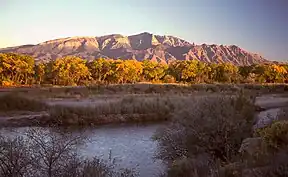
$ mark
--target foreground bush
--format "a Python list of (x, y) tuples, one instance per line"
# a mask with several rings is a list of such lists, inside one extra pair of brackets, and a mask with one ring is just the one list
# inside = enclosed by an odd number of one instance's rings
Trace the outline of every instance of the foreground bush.
[(0, 137), (0, 176), (7, 177), (82, 177), (133, 177), (137, 175), (130, 169), (115, 170), (115, 164), (103, 161), (96, 158), (88, 159), (83, 159), (78, 153), (79, 149), (79, 145), (83, 144), (87, 140), (84, 136), (73, 135), (68, 132), (63, 133), (50, 131), (46, 131), (38, 129), (29, 129), (24, 136), (19, 136), (14, 138)]
[[(250, 144), (248, 142), (246, 149), (253, 150), (250, 152), (241, 152), (241, 158), (239, 158), (237, 162), (231, 163), (221, 168), (221, 175), (224, 176), (242, 177), (243, 176), (254, 177), (258, 177), (267, 176), (271, 177), (288, 176), (288, 120), (281, 120), (277, 121), (266, 127), (257, 130), (256, 137), (249, 138)], [(278, 115), (283, 116), (285, 109)], [(255, 145), (251, 140), (257, 142)]]
[(263, 139), (265, 142), (269, 147), (277, 149), (282, 148), (287, 146), (288, 148), (288, 121), (278, 121), (280, 122), (276, 122), (260, 131), (259, 134)]
[(259, 148), (258, 146), (256, 153), (249, 155), (251, 156), (246, 156), (242, 160), (242, 167), (240, 170), (245, 174), (253, 177), (268, 176), (274, 177), (283, 176), (288, 176), (288, 121), (280, 121), (275, 123), (258, 131), (258, 136), (263, 140)]
[[(155, 138), (159, 143), (160, 149), (156, 156), (161, 159), (167, 162), (169, 167), (168, 176), (179, 176), (179, 174), (192, 174), (189, 176), (212, 176), (217, 174), (219, 165), (227, 164), (234, 161), (238, 158), (238, 151), (243, 140), (244, 139), (252, 135), (251, 129), (252, 130), (254, 111), (253, 99), (251, 99), (242, 94), (235, 96), (219, 96), (194, 99), (192, 104), (188, 105), (174, 114), (173, 123), (169, 126), (156, 133)], [(179, 162), (183, 163), (183, 159), (185, 159), (186, 168), (184, 169), (174, 164)]]

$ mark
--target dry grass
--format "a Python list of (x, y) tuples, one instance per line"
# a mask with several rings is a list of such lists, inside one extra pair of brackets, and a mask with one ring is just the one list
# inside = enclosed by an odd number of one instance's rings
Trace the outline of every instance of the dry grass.
[(0, 97), (0, 112), (17, 111), (41, 111), (46, 109), (44, 108), (48, 107), (43, 103), (40, 101), (32, 99), (26, 98), (28, 97), (19, 96), (16, 94), (12, 94), (5, 94), (1, 96)]
[[(275, 90), (281, 91), (285, 90), (286, 85), (273, 85), (261, 86), (245, 84), (241, 85), (229, 84), (196, 84), (192, 85), (178, 84), (149, 84), (103, 85), (84, 87), (53, 87), (1, 89), (3, 97), (0, 98), (0, 112), (11, 110), (12, 111), (41, 111), (47, 108), (52, 116), (43, 118), (44, 122), (40, 121), (36, 121), (36, 125), (54, 124), (59, 125), (93, 125), (117, 122), (122, 122), (166, 120), (170, 118), (171, 113), (181, 107), (193, 104), (193, 101), (188, 101), (195, 95), (205, 95), (209, 94), (232, 95), (245, 88), (244, 93), (248, 91), (254, 95), (254, 91), (259, 92), (264, 89), (263, 93)], [(92, 107), (73, 108), (56, 106), (48, 109), (44, 104), (35, 100), (44, 100), (50, 98), (59, 98), (63, 99), (74, 98), (78, 100), (89, 98), (96, 99), (108, 99), (112, 98), (120, 101), (113, 103), (104, 103), (96, 107)], [(25, 97), (18, 98), (18, 95), (24, 95)]]
[[(19, 110), (39, 111), (45, 109), (50, 116), (45, 115), (41, 118), (30, 118), (12, 119), (5, 123), (6, 127), (10, 124), (14, 126), (28, 126), (32, 125), (41, 126), (68, 126), (72, 125), (77, 126), (96, 125), (112, 123), (120, 123), (141, 122), (158, 121), (169, 120), (174, 112), (186, 106), (194, 103), (194, 97), (201, 97), (204, 95), (194, 94), (161, 94), (157, 93), (141, 94), (132, 94), (126, 95), (116, 94), (108, 95), (110, 94), (105, 94), (92, 98), (95, 99), (100, 99), (100, 102), (93, 106), (93, 101), (91, 104), (84, 102), (88, 107), (82, 107), (80, 103), (76, 106), (70, 105), (72, 107), (56, 105), (49, 107), (42, 103), (33, 99), (28, 99), (25, 97), (17, 96), (18, 94), (12, 95), (12, 93), (7, 96), (14, 98), (7, 101), (3, 101), (2, 104), (9, 105), (5, 107), (6, 110), (10, 109), (19, 112)], [(218, 93), (210, 94), (212, 98), (216, 95), (225, 95)], [(209, 95), (206, 92), (205, 95)]]
[(162, 84), (140, 83), (135, 84), (126, 84), (118, 85), (120, 84), (102, 85), (88, 86), (70, 87), (66, 87), (52, 86), (44, 87), (5, 88), (0, 89), (0, 92), (5, 93), (18, 93), (28, 95), (29, 97), (46, 98), (82, 98), (89, 97), (94, 95), (117, 94), (148, 94), (152, 93), (167, 94), (187, 94), (197, 92), (211, 92), (215, 93), (226, 92), (233, 93), (237, 92), (242, 89), (246, 90), (250, 92), (260, 93), (283, 93), (288, 91), (288, 84), (189, 84), (175, 84), (177, 83), (169, 84)]
[[(160, 121), (169, 120), (173, 112), (186, 105), (191, 104), (194, 96), (190, 95), (175, 95), (169, 96), (159, 95), (141, 95), (131, 95), (123, 96), (112, 101), (104, 101), (96, 105), (91, 102), (91, 106), (83, 107), (79, 104), (78, 106), (62, 106), (58, 105), (46, 107), (46, 105), (34, 100), (32, 100), (16, 96), (12, 103), (16, 102), (20, 100), (31, 101), (24, 104), (17, 104), (12, 109), (23, 110), (29, 109), (35, 111), (45, 108), (48, 115), (44, 115), (40, 119), (38, 115), (36, 118), (31, 117), (10, 119), (4, 124), (2, 120), (2, 126), (68, 126), (79, 126), (96, 125), (112, 123), (121, 123), (144, 122)], [(11, 108), (8, 107), (4, 109)]]
[(245, 89), (247, 90), (254, 91), (262, 93), (280, 93), (280, 94), (288, 91), (288, 84), (241, 84), (240, 87)]
[(56, 106), (51, 108), (49, 112), (50, 116), (42, 119), (46, 120), (40, 124), (56, 125), (60, 126), (71, 125), (96, 125), (110, 123), (116, 123), (123, 122), (127, 123), (132, 122), (138, 122), (159, 121), (168, 120), (171, 116), (172, 112), (180, 106), (183, 105), (183, 100), (187, 100), (187, 97), (179, 96), (175, 98), (155, 96), (156, 97), (154, 97), (124, 96), (120, 101), (112, 102), (107, 102), (97, 106), (93, 107), (70, 107)]

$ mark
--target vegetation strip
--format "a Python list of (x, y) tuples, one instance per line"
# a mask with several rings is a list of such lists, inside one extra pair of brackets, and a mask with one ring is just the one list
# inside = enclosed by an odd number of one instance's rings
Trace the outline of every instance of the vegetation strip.
[(243, 83), (288, 83), (288, 64), (259, 64), (248, 66), (238, 66), (228, 63), (222, 63), (218, 64), (212, 63), (206, 63), (195, 60), (173, 61), (168, 64), (164, 64), (146, 60), (141, 62), (134, 60), (123, 60), (101, 59), (90, 61), (74, 56), (68, 56), (63, 58), (59, 58), (46, 63), (39, 63), (35, 64), (34, 58), (30, 56), (8, 53), (0, 53), (0, 85), (5, 86), (30, 85), (60, 85), (69, 86), (84, 85), (107, 84), (117, 84), (141, 82), (166, 83)]

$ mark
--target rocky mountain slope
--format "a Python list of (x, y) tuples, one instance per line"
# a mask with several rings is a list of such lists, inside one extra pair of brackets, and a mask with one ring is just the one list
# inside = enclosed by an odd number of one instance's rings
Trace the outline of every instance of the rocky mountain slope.
[(38, 61), (47, 61), (61, 57), (71, 55), (78, 56), (88, 60), (100, 58), (127, 59), (135, 59), (140, 61), (144, 59), (148, 59), (160, 62), (167, 63), (173, 60), (190, 60), (194, 59), (206, 62), (216, 62), (214, 63), (229, 62), (238, 65), (248, 65), (266, 62), (268, 61), (259, 55), (248, 52), (234, 45), (227, 46), (221, 45), (209, 45), (205, 44), (199, 45), (192, 44), (184, 40), (171, 36), (165, 36), (155, 35), (148, 33), (142, 33), (136, 35), (126, 36), (115, 34), (98, 37), (74, 37), (57, 39), (48, 41), (35, 45), (27, 45), (15, 47), (0, 49), (0, 52), (11, 52), (31, 55)]

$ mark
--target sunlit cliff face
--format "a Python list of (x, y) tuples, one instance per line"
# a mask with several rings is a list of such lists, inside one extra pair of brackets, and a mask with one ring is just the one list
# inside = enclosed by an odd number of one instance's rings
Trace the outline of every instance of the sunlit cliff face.
[(214, 44), (210, 45), (204, 44), (198, 45), (192, 44), (182, 39), (171, 36), (164, 36), (156, 35), (145, 32), (139, 34), (128, 36), (124, 36), (119, 34), (115, 34), (97, 37), (73, 37), (57, 39), (48, 41), (35, 45), (29, 45), (12, 48), (2, 49), (2, 52), (12, 52), (31, 55), (37, 60), (49, 60), (70, 55), (75, 55), (85, 59), (109, 58), (116, 59), (133, 59), (140, 60), (149, 59), (164, 63), (175, 60), (197, 60), (210, 63), (213, 62), (218, 63), (229, 62), (238, 65), (247, 65), (268, 62), (264, 58), (259, 55), (248, 52), (234, 45), (227, 46)]

